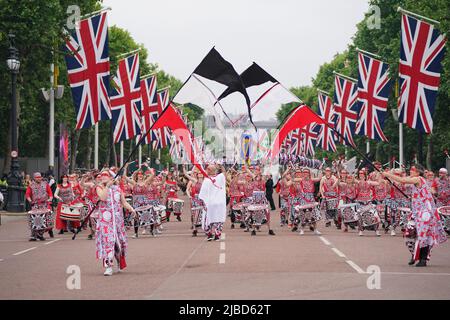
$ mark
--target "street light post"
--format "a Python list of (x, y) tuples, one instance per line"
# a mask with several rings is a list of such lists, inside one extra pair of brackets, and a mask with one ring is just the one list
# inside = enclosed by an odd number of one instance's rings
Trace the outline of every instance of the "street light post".
[(7, 211), (12, 212), (23, 212), (25, 209), (23, 197), (22, 182), (22, 178), (19, 172), (20, 167), (18, 160), (18, 146), (17, 123), (17, 96), (16, 91), (17, 75), (19, 71), (20, 65), (17, 48), (14, 47), (14, 34), (10, 33), (8, 36), (10, 43), (9, 52), (9, 56), (7, 60), (7, 66), (11, 74), (11, 115), (10, 119), (11, 123), (11, 169), (8, 178), (8, 196)]

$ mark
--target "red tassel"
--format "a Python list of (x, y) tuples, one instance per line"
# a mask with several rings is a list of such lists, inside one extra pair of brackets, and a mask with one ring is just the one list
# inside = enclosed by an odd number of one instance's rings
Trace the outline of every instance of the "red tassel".
[(120, 269), (122, 270), (126, 268), (127, 266), (125, 258), (125, 256), (121, 256), (120, 259)]

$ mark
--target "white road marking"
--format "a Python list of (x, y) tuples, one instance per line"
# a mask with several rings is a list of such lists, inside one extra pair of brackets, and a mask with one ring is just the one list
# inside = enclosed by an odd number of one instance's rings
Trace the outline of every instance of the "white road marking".
[(58, 241), (62, 239), (57, 239), (44, 243), (44, 245), (47, 245)]
[(224, 251), (225, 249), (225, 242), (221, 242), (220, 245), (220, 250)]
[(12, 254), (15, 256), (25, 253), (32, 250), (36, 249), (36, 247), (33, 247), (28, 249)]
[(0, 259), (0, 262), (4, 261), (4, 259)]
[(219, 264), (225, 264), (225, 253), (220, 253), (219, 258)]
[(322, 236), (319, 237), (320, 239), (324, 244), (330, 246), (328, 245), (332, 245), (331, 244), (327, 239)]
[(223, 240), (225, 240), (225, 235), (226, 237), (225, 233), (222, 233), (221, 238)]
[(342, 252), (337, 249), (333, 247), (334, 248), (331, 248), (338, 256), (342, 258), (346, 258), (346, 257)]
[(357, 265), (357, 264), (350, 260), (346, 260), (347, 264), (348, 264), (360, 274), (365, 274), (366, 272)]

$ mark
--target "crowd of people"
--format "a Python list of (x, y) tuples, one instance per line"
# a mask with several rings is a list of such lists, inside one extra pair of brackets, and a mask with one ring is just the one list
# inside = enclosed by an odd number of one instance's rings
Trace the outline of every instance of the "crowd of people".
[(410, 265), (425, 266), (434, 245), (444, 242), (447, 238), (443, 227), (449, 227), (446, 211), (436, 210), (450, 205), (450, 181), (446, 169), (440, 169), (437, 178), (432, 171), (421, 172), (418, 167), (412, 166), (408, 173), (402, 169), (383, 169), (380, 163), (375, 162), (373, 171), (364, 168), (351, 175), (344, 167), (327, 167), (322, 170), (314, 170), (289, 164), (275, 184), (271, 174), (264, 173), (264, 168), (257, 166), (225, 167), (216, 163), (206, 166), (207, 178), (195, 166), (189, 173), (184, 166), (181, 172), (174, 169), (158, 172), (154, 169), (144, 166), (130, 174), (126, 164), (122, 173), (115, 167), (79, 174), (63, 175), (58, 183), (46, 181), (38, 172), (27, 184), (26, 199), (29, 205), (30, 241), (45, 240), (45, 233), (54, 238), (53, 229), (57, 229), (61, 235), (66, 232), (78, 233), (82, 230), (89, 230), (88, 239), (95, 239), (97, 258), (102, 260), (106, 275), (113, 275), (114, 258), (120, 271), (126, 267), (127, 231), (132, 230), (134, 239), (145, 233), (155, 235), (164, 232), (164, 224), (174, 218), (178, 221), (182, 220), (185, 205), (182, 194), (188, 196), (192, 236), (198, 236), (201, 229), (208, 241), (219, 241), (228, 216), (233, 229), (237, 225), (254, 236), (266, 225), (269, 235), (274, 236), (271, 219), (272, 213), (276, 208), (273, 196), (274, 189), (279, 196), (280, 225), (303, 236), (306, 228), (319, 235), (318, 221), (325, 220), (325, 228), (335, 227), (346, 232), (353, 230), (363, 237), (365, 230), (372, 230), (376, 236), (381, 236), (380, 229), (394, 237), (398, 229), (402, 230), (411, 254)]

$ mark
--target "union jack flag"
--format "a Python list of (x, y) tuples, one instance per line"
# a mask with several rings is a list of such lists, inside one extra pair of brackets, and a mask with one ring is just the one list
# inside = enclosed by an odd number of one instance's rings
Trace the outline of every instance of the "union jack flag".
[(110, 97), (112, 113), (112, 123), (114, 127), (114, 143), (132, 138), (141, 133), (141, 93), (139, 69), (139, 57), (137, 53), (125, 59), (119, 61), (117, 75), (113, 80)]
[[(155, 74), (149, 77), (141, 80), (142, 112), (141, 110), (142, 120), (142, 130), (145, 134), (150, 128), (159, 115), (158, 103), (157, 98), (157, 78)], [(151, 133), (146, 134), (145, 139), (145, 144), (151, 144), (151, 142), (158, 139), (152, 129)]]
[[(164, 128), (162, 129), (154, 130), (156, 136), (156, 140), (157, 142), (155, 146), (155, 149), (161, 149), (166, 147), (167, 146), (171, 147), (171, 138), (172, 134), (170, 129), (168, 128)], [(166, 109), (169, 103), (169, 88), (165, 88), (160, 91), (157, 92), (158, 112), (158, 116), (160, 116), (164, 109)]]
[(303, 144), (305, 151), (304, 149), (305, 154), (314, 157), (315, 153), (316, 142), (318, 138), (318, 133), (316, 129), (319, 126), (314, 123), (311, 123), (305, 127), (301, 129), (303, 140)]
[[(323, 150), (336, 152), (336, 146), (335, 144), (333, 130), (329, 127), (324, 124), (316, 126), (319, 128), (319, 132), (318, 136), (317, 145), (321, 147)], [(319, 92), (318, 95), (319, 108), (318, 109), (318, 115), (324, 119), (330, 126), (334, 126), (333, 120), (334, 112), (331, 100), (325, 93)]]
[(341, 135), (336, 137), (336, 141), (344, 145), (351, 145), (356, 147), (353, 139), (353, 135), (355, 131), (355, 126), (358, 115), (358, 97), (357, 84), (336, 74), (335, 79), (334, 110), (335, 114), (334, 122), (336, 126), (336, 131)]
[(108, 43), (108, 28), (106, 12), (80, 21), (79, 28), (67, 38), (65, 49), (74, 55), (65, 55), (65, 58), (68, 71), (68, 80), (70, 85), (77, 118), (76, 129), (89, 128), (99, 121), (111, 119), (110, 100), (108, 95), (109, 89), (109, 83), (110, 69)]
[(291, 153), (297, 156), (301, 156), (304, 152), (303, 147), (303, 139), (301, 129), (296, 129), (291, 132), (290, 141), (290, 148), (291, 146), (289, 153)]
[(434, 112), (435, 104), (439, 86), (442, 67), (441, 62), (443, 58), (445, 49), (446, 38), (433, 26), (423, 21), (418, 20), (403, 13), (401, 27), (401, 43), (399, 73), (400, 80), (398, 105), (399, 111), (399, 122), (406, 123), (409, 127), (417, 129), (422, 132), (431, 133), (433, 125), (432, 116)]
[(358, 88), (359, 114), (355, 132), (359, 135), (364, 135), (372, 139), (377, 140), (388, 141), (382, 130), (383, 128), (387, 110), (389, 93), (391, 88), (391, 82), (389, 76), (389, 67), (386, 63), (363, 54), (358, 53), (359, 67)]

